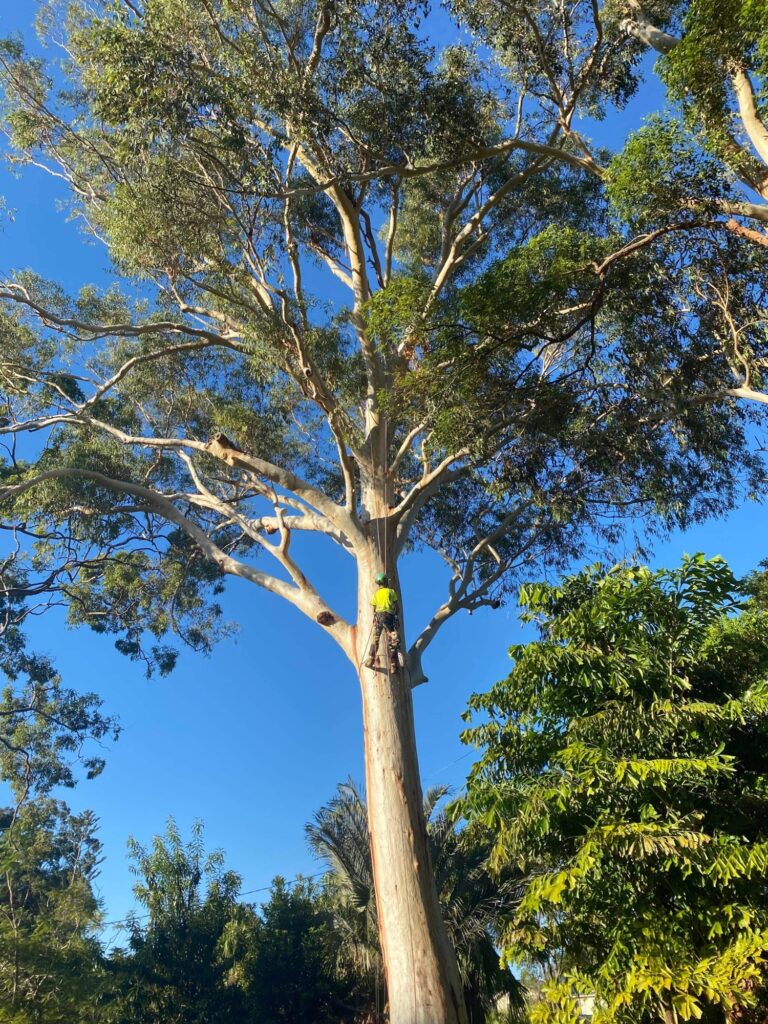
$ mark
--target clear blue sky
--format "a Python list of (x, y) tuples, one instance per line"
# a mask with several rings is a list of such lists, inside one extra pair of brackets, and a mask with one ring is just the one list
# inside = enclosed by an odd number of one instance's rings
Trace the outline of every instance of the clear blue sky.
[[(34, 622), (33, 643), (53, 656), (68, 685), (102, 694), (108, 711), (121, 717), (124, 734), (108, 754), (103, 776), (63, 795), (74, 809), (92, 808), (100, 818), (105, 857), (99, 884), (108, 920), (122, 918), (133, 905), (125, 842), (130, 834), (144, 843), (163, 830), (166, 816), (173, 815), (186, 835), (194, 818), (205, 821), (207, 846), (224, 848), (230, 866), (242, 874), (244, 891), (264, 886), (278, 873), (288, 877), (319, 870), (304, 844), (303, 825), (347, 775), (363, 780), (360, 697), (352, 669), (330, 640), (296, 611), (240, 580), (229, 583), (224, 603), (227, 616), (241, 624), (237, 636), (220, 644), (208, 659), (184, 651), (176, 671), (167, 679), (145, 679), (140, 668), (116, 653), (112, 640), (86, 631), (69, 631), (57, 613)], [(423, 782), (462, 785), (470, 761), (458, 738), (467, 696), (507, 674), (506, 648), (521, 636), (514, 607), (455, 618), (430, 650), (426, 666), (431, 682), (414, 693)], [(105, 283), (112, 277), (106, 252), (87, 239), (55, 207), (59, 188), (41, 172), (27, 171), (19, 180), (0, 167), (0, 190), (13, 214), (0, 230), (0, 271), (29, 267), (73, 290), (88, 282)], [(656, 547), (654, 564), (675, 564), (686, 550), (724, 555), (740, 575), (767, 555), (764, 508), (750, 504), (723, 521), (709, 523)], [(436, 558), (412, 555), (403, 565), (403, 587), (411, 630), (427, 620), (445, 593), (445, 576)], [(333, 605), (351, 614), (352, 565), (311, 550), (310, 574), (321, 579)], [(660, 88), (654, 84), (625, 113), (591, 129), (600, 142), (615, 147), (661, 100)], [(0, 36), (16, 30), (28, 34), (36, 6), (33, 0), (6, 1), (0, 14)]]

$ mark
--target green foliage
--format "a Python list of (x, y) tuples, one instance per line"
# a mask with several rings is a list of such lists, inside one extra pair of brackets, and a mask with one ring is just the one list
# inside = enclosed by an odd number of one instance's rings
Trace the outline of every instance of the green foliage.
[(608, 197), (618, 215), (636, 228), (655, 227), (681, 215), (681, 207), (690, 204), (689, 212), (682, 215), (692, 220), (716, 200), (728, 197), (733, 191), (732, 175), (725, 173), (716, 160), (696, 147), (695, 142), (676, 119), (655, 116), (648, 119), (643, 127), (631, 135), (620, 152), (612, 160), (606, 179)]
[(643, 6), (643, 13), (662, 28), (670, 25), (675, 32), (656, 68), (666, 87), (672, 114), (652, 118), (647, 126), (633, 136), (611, 165), (609, 184), (619, 214), (633, 224), (654, 223), (666, 217), (699, 219), (722, 208), (722, 200), (750, 199), (753, 191), (763, 193), (766, 179), (765, 162), (755, 156), (747, 125), (739, 108), (737, 74), (754, 92), (756, 116), (765, 120), (768, 28), (762, 4), (745, 0), (677, 2)]
[(243, 992), (229, 981), (235, 960), (225, 952), (225, 937), (232, 926), (244, 914), (236, 899), (241, 878), (225, 868), (222, 852), (205, 855), (201, 825), (196, 824), (191, 841), (185, 845), (172, 819), (164, 837), (155, 837), (150, 851), (131, 840), (129, 847), (137, 880), (134, 893), (149, 916), (145, 925), (137, 917), (130, 925), (129, 950), (116, 952), (111, 958), (110, 1019), (119, 1022), (186, 1024), (243, 1020)]
[(356, 1001), (355, 978), (338, 972), (340, 938), (333, 929), (333, 921), (318, 892), (309, 880), (302, 880), (290, 887), (278, 877), (273, 883), (268, 900), (261, 907), (258, 915), (251, 919), (247, 944), (239, 970), (241, 982), (252, 1007), (253, 1019), (261, 1024), (333, 1024), (353, 1016)]
[(596, 994), (596, 1020), (623, 1021), (654, 1018), (671, 1005), (681, 1021), (753, 1001), (763, 971), (768, 940), (768, 833), (768, 618), (758, 603), (745, 604), (725, 562), (696, 555), (674, 570), (592, 567), (556, 585), (534, 584), (520, 590), (525, 619), (537, 625), (542, 639), (510, 649), (515, 668), (507, 680), (471, 700), (469, 713), (485, 719), (466, 731), (464, 739), (484, 749), (459, 805), (472, 824), (496, 834), (491, 864), (498, 870), (513, 864), (530, 877), (520, 904), (506, 922), (502, 940), (506, 959), (534, 964), (545, 958), (557, 964), (557, 976), (532, 1011), (532, 1020), (564, 1022), (577, 1019), (576, 992)]
[(104, 983), (100, 947), (95, 937), (101, 911), (93, 888), (101, 847), (95, 835), (96, 821), (89, 812), (73, 816), (64, 804), (43, 797), (25, 803), (18, 812), (4, 811), (0, 823), (0, 869), (3, 881), (0, 909), (0, 1018), (9, 1024), (67, 1024), (75, 1019), (87, 1024), (98, 1019), (98, 999)]
[(146, 1024), (252, 1021), (256, 1024), (276, 1024), (281, 1021), (299, 1024), (334, 1024), (348, 1017), (354, 982), (337, 973), (339, 939), (331, 929), (331, 918), (318, 891), (306, 880), (292, 887), (277, 878), (262, 908), (238, 902), (239, 876), (225, 868), (222, 851), (205, 854), (202, 827), (196, 824), (190, 841), (185, 844), (171, 819), (164, 836), (155, 837), (150, 851), (131, 840), (130, 848), (138, 881), (133, 892), (148, 914), (131, 922), (128, 949), (114, 953), (109, 962), (111, 981), (105, 1003), (108, 1019), (118, 1024), (137, 1021)]
[(681, 8), (681, 40), (660, 63), (660, 72), (672, 98), (681, 103), (691, 125), (702, 130), (707, 146), (720, 157), (733, 160), (736, 168), (749, 173), (749, 158), (734, 153), (733, 139), (740, 134), (738, 119), (734, 113), (728, 90), (729, 79), (737, 67), (747, 70), (761, 82), (765, 82), (768, 29), (764, 11), (760, 14), (749, 0), (728, 0), (724, 3), (716, 3), (711, 0), (698, 0)]
[(43, 796), (56, 786), (75, 786), (75, 764), (85, 769), (88, 779), (97, 776), (104, 767), (104, 758), (93, 753), (92, 746), (107, 737), (117, 739), (119, 728), (115, 718), (102, 714), (102, 700), (94, 693), (80, 693), (65, 686), (49, 658), (30, 651), (23, 626), (34, 600), (26, 574), (12, 559), (3, 566), (0, 578), (0, 671), (7, 681), (0, 698), (0, 780), (9, 786), (19, 802), (30, 795)]
[[(612, 543), (618, 532), (614, 510), (631, 509), (665, 528), (717, 513), (761, 483), (761, 459), (750, 448), (751, 417), (728, 393), (736, 368), (748, 364), (750, 381), (759, 385), (766, 338), (758, 325), (767, 261), (731, 244), (725, 290), (719, 242), (700, 225), (733, 190), (721, 162), (674, 119), (651, 122), (602, 175), (607, 157), (564, 125), (624, 103), (640, 84), (640, 44), (623, 31), (621, 5), (496, 3), (455, 3), (451, 14), (472, 31), (461, 45), (434, 46), (421, 25), (426, 6), (415, 0), (287, 4), (273, 11), (235, 0), (147, 0), (138, 14), (119, 0), (71, 1), (40, 19), (43, 36), (64, 36), (65, 63), (52, 70), (12, 39), (0, 51), (5, 120), (17, 161), (57, 167), (71, 187), (73, 211), (107, 245), (125, 286), (70, 297), (30, 272), (15, 276), (4, 294), (0, 326), (9, 356), (2, 377), (10, 431), (21, 440), (13, 463), (1, 466), (4, 514), (27, 527), (40, 575), (67, 561), (72, 571), (64, 595), (73, 622), (114, 634), (119, 651), (162, 673), (173, 668), (177, 637), (203, 652), (224, 632), (217, 599), (224, 572), (243, 575), (265, 551), (263, 517), (274, 515), (275, 475), (245, 474), (200, 450), (216, 432), (339, 501), (349, 487), (353, 523), (365, 525), (374, 504), (417, 489), (427, 466), (452, 465), (401, 528), (403, 545), (429, 547), (461, 566), (484, 535), (496, 540), (472, 555), (470, 592), (497, 601), (514, 588), (528, 563), (562, 567), (583, 553), (587, 536)], [(672, 226), (689, 229), (682, 247), (665, 235), (652, 252), (626, 245), (635, 226)], [(735, 357), (714, 289), (727, 294), (745, 325)], [(390, 492), (373, 499), (385, 469), (408, 437)], [(659, 0), (647, 12), (667, 25), (685, 8)], [(224, 558), (202, 553), (197, 531), (214, 540)], [(349, 286), (345, 298), (327, 287), (332, 274)]]

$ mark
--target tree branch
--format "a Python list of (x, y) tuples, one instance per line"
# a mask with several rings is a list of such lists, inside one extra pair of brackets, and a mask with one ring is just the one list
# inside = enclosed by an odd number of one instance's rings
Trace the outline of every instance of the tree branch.
[(129, 323), (107, 324), (94, 324), (74, 318), (62, 317), (43, 307), (31, 299), (28, 292), (21, 286), (6, 282), (0, 290), (0, 300), (5, 299), (22, 305), (30, 309), (47, 325), (74, 330), (94, 340), (105, 337), (138, 337), (149, 334), (167, 333), (184, 335), (207, 340), (208, 344), (225, 346), (238, 351), (243, 350), (234, 340), (237, 334), (221, 334), (205, 329), (197, 328), (183, 322), (163, 321), (139, 325)]
[(43, 472), (21, 483), (0, 488), (0, 502), (20, 495), (49, 480), (78, 478), (90, 481), (108, 490), (129, 494), (140, 499), (164, 518), (178, 526), (194, 541), (205, 556), (225, 574), (240, 577), (286, 600), (314, 621), (323, 624), (322, 618), (330, 616), (324, 626), (351, 660), (354, 660), (351, 626), (328, 608), (311, 586), (294, 585), (270, 575), (234, 558), (219, 547), (200, 526), (184, 515), (167, 496), (143, 486), (112, 478), (98, 472), (70, 467)]
[(396, 536), (396, 551), (398, 555), (406, 542), (411, 529), (423, 505), (442, 487), (460, 478), (466, 471), (466, 467), (451, 469), (454, 464), (469, 455), (469, 449), (461, 449), (456, 453), (445, 457), (434, 469), (426, 471), (421, 478), (411, 489), (392, 513), (397, 525)]
[(759, 116), (752, 82), (743, 68), (739, 67), (733, 72), (732, 79), (742, 122), (747, 133), (756, 151), (765, 164), (768, 164), (768, 130)]

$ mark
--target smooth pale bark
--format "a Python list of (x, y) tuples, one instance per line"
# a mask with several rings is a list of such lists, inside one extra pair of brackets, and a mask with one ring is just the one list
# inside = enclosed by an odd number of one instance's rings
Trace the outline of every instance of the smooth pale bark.
[(759, 116), (754, 90), (750, 78), (743, 69), (737, 68), (733, 75), (733, 83), (742, 122), (747, 133), (756, 151), (764, 163), (768, 164), (768, 129)]
[(457, 962), (444, 925), (429, 853), (416, 746), (412, 694), (407, 672), (388, 673), (385, 636), (381, 641), (381, 669), (366, 669), (364, 663), (370, 641), (373, 618), (370, 602), (375, 573), (386, 570), (392, 586), (399, 591), (395, 567), (386, 555), (392, 548), (385, 523), (373, 521), (367, 527), (372, 540), (370, 558), (358, 557), (359, 598), (356, 650), (363, 704), (367, 806), (379, 929), (388, 993), (390, 1024), (466, 1024), (467, 1020)]

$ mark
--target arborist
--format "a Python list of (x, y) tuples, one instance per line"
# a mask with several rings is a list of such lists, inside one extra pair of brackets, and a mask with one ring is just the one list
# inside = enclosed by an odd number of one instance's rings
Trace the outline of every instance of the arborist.
[(377, 588), (372, 597), (371, 601), (374, 611), (373, 638), (365, 665), (369, 669), (376, 665), (381, 634), (386, 630), (390, 659), (390, 670), (395, 671), (404, 667), (404, 658), (401, 649), (397, 609), (398, 597), (396, 591), (388, 586), (388, 576), (380, 572), (374, 577)]

